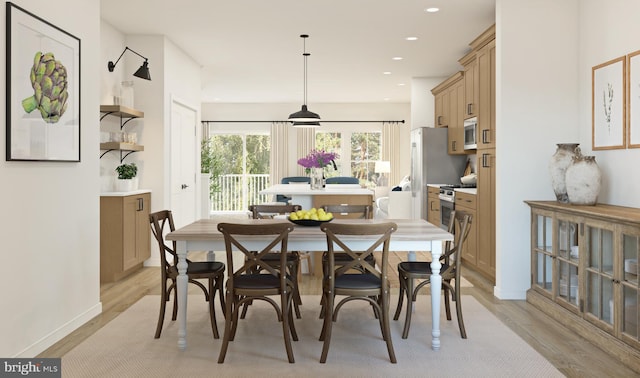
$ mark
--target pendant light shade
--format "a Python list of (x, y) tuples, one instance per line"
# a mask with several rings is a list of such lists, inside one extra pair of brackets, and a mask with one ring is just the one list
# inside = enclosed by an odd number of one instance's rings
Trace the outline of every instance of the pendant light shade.
[[(314, 122), (310, 121), (306, 122), (294, 121), (292, 124), (293, 127), (298, 128), (316, 128), (320, 126), (320, 124), (317, 120)], [(311, 113), (314, 114), (316, 113)]]
[(303, 39), (304, 74), (303, 79), (303, 83), (304, 101), (300, 111), (295, 112), (289, 115), (288, 120), (292, 122), (294, 127), (316, 127), (320, 126), (318, 121), (320, 120), (320, 116), (316, 113), (309, 111), (307, 107), (307, 59), (310, 54), (306, 52), (306, 40), (309, 36), (305, 34), (299, 36)]

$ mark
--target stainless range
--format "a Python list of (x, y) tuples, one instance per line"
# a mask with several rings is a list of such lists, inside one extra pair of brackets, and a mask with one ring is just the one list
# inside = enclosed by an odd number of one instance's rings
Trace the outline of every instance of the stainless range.
[(444, 185), (440, 186), (439, 194), (440, 204), (440, 219), (441, 225), (439, 226), (447, 231), (450, 220), (451, 214), (455, 209), (455, 189), (460, 188), (474, 188), (477, 186), (474, 184), (470, 185), (460, 184), (455, 185)]

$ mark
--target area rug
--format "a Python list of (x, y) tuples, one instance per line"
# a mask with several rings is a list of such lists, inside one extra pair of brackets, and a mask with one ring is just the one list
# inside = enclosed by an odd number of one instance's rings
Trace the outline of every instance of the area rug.
[[(221, 341), (213, 339), (206, 305), (201, 296), (190, 296), (188, 310), (188, 346), (186, 352), (177, 349), (177, 324), (166, 318), (161, 339), (153, 339), (158, 314), (159, 296), (149, 296), (143, 298), (71, 351), (62, 357), (62, 376), (67, 377), (348, 377), (563, 377), (555, 367), (495, 317), (471, 296), (463, 295), (463, 309), (468, 339), (461, 339), (454, 313), (453, 320), (448, 322), (442, 314), (441, 327), (441, 351), (431, 350), (430, 296), (420, 296), (415, 308), (408, 340), (401, 338), (403, 321), (391, 321), (392, 338), (398, 362), (394, 364), (390, 363), (385, 344), (381, 338), (379, 325), (367, 303), (350, 302), (344, 306), (334, 327), (328, 358), (325, 364), (319, 364), (322, 344), (318, 339), (322, 323), (318, 318), (319, 296), (303, 296), (302, 318), (295, 322), (300, 340), (293, 343), (295, 364), (287, 363), (281, 327), (272, 308), (262, 301), (254, 304), (239, 325), (235, 341), (230, 343), (224, 365), (217, 362)], [(222, 334), (223, 320), (218, 323)]]

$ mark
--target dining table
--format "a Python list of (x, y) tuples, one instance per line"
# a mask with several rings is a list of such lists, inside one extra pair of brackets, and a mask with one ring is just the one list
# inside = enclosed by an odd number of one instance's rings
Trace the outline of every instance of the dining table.
[[(431, 343), (432, 349), (436, 351), (440, 349), (440, 307), (442, 278), (439, 273), (441, 268), (440, 259), (442, 252), (443, 242), (453, 240), (452, 234), (422, 219), (333, 219), (337, 223), (370, 223), (393, 222), (397, 224), (397, 230), (391, 235), (389, 251), (430, 251), (432, 258), (431, 265), (432, 273), (431, 280), (432, 338)], [(167, 234), (165, 238), (176, 242), (176, 252), (178, 256), (177, 300), (180, 305), (178, 309), (178, 348), (185, 351), (187, 347), (187, 328), (186, 323), (188, 278), (187, 273), (187, 254), (193, 251), (225, 251), (224, 236), (216, 229), (219, 223), (261, 224), (265, 222), (288, 222), (288, 220), (274, 219), (242, 219), (235, 217), (217, 216), (213, 219), (200, 219)], [(321, 252), (327, 250), (327, 239), (320, 227), (294, 225), (294, 229), (288, 236), (288, 250), (316, 251)], [(250, 249), (260, 250), (271, 241), (259, 236), (246, 236), (239, 239)], [(356, 236), (347, 241), (347, 245), (355, 250), (359, 247), (368, 248), (376, 236)]]

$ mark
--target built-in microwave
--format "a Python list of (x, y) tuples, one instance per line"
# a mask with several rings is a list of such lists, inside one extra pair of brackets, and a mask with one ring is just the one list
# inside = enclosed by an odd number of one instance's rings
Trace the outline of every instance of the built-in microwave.
[(464, 120), (464, 149), (466, 150), (477, 149), (477, 117), (475, 117)]

